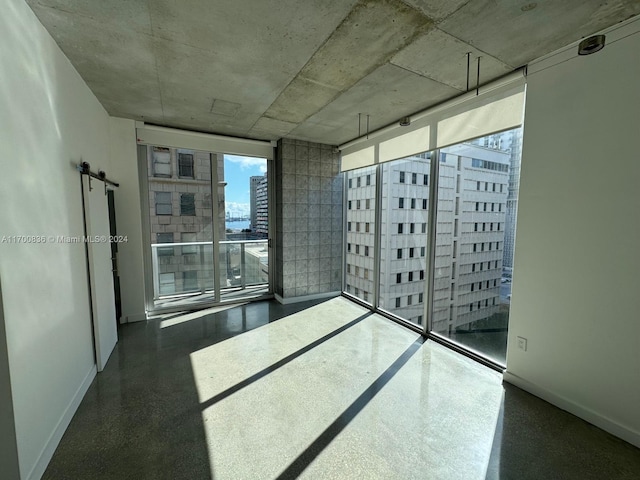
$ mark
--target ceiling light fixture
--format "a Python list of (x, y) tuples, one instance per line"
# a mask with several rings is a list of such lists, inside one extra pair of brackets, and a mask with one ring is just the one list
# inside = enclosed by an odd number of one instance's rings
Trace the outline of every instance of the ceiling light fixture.
[(596, 35), (589, 37), (580, 42), (579, 46), (578, 55), (588, 55), (600, 51), (605, 45), (605, 35)]

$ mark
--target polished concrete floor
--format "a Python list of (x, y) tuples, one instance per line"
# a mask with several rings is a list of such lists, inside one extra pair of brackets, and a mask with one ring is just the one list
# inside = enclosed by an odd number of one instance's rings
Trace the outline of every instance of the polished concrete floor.
[(640, 479), (640, 450), (512, 386), (502, 384), (501, 375), (362, 308), (341, 297), (330, 300), (283, 306), (271, 301), (163, 317), (147, 322), (121, 326), (120, 340), (104, 372), (95, 379), (60, 444), (46, 472), (45, 479), (339, 479), (629, 479)]

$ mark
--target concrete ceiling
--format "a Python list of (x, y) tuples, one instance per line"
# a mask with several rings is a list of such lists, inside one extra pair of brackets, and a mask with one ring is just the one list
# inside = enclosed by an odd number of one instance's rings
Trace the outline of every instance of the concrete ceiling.
[[(340, 144), (358, 136), (358, 114), (369, 115), (370, 131), (460, 94), (466, 89), (466, 53), (471, 52), (472, 62), (482, 56), (480, 83), (485, 83), (554, 50), (640, 13), (640, 0), (388, 0), (26, 0), (110, 115), (167, 126), (258, 139), (274, 140), (284, 136), (328, 144)], [(475, 70), (470, 85), (475, 86)]]

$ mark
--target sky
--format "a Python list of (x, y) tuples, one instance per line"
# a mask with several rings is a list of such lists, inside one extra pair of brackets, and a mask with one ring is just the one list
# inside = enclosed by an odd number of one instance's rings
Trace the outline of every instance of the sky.
[(250, 211), (250, 183), (249, 178), (252, 176), (261, 176), (266, 172), (267, 166), (267, 160), (260, 158), (231, 155), (224, 155), (224, 176), (227, 183), (225, 190), (225, 195), (226, 211), (231, 212), (231, 215), (249, 215)]

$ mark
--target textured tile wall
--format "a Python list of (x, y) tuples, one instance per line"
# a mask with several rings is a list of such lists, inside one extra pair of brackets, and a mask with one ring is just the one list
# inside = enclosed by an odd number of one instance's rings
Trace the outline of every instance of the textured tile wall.
[(276, 226), (276, 250), (275, 291), (284, 298), (340, 291), (341, 285), (343, 219), (343, 180), (339, 170), (339, 155), (333, 151), (333, 146), (288, 139), (281, 139), (278, 143), (278, 151), (276, 165), (276, 207), (278, 219)]

